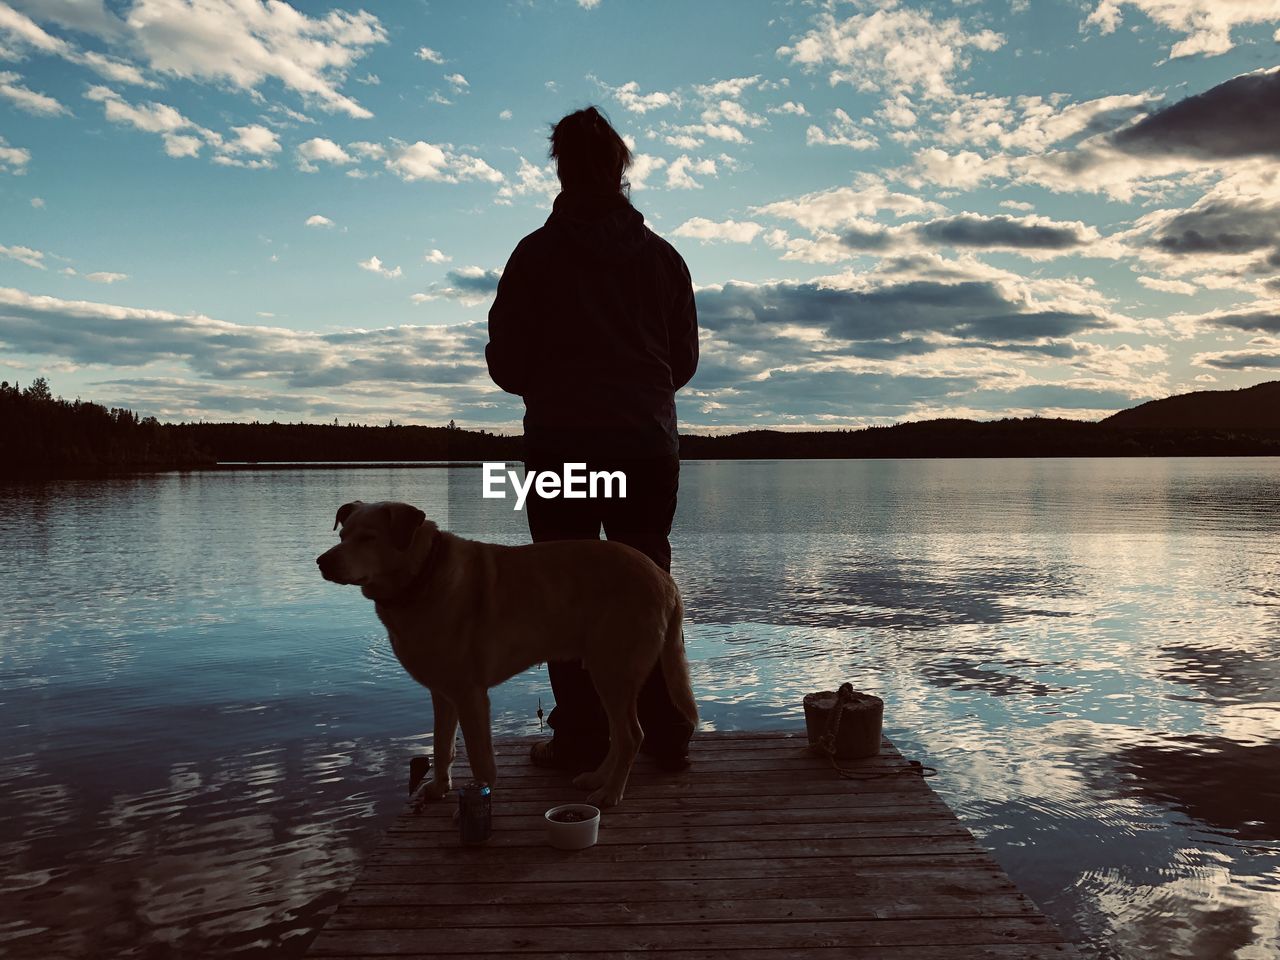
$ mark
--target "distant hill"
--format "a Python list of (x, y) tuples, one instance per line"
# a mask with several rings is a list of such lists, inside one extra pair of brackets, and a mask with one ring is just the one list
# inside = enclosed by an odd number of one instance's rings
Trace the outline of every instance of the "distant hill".
[(1117, 413), (1101, 421), (1101, 425), (1130, 429), (1233, 430), (1280, 432), (1280, 381), (1273, 381), (1238, 390), (1206, 390), (1154, 400)]

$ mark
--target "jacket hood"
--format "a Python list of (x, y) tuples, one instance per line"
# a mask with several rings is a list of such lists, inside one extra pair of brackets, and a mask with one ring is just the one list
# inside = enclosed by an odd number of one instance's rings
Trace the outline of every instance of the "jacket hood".
[(564, 237), (585, 254), (596, 259), (616, 262), (633, 257), (643, 249), (651, 235), (641, 215), (622, 194), (601, 195), (564, 190), (556, 198), (546, 226)]

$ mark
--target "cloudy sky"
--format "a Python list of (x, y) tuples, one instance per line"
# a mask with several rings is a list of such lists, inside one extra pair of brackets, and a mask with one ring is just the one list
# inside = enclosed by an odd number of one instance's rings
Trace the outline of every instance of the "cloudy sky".
[(246, 0), (0, 0), (0, 379), (50, 378), (55, 391), (174, 419), (275, 419), (517, 426), (521, 403), (492, 387), (484, 370), (485, 312), (510, 249), (544, 220), (557, 185), (546, 155), (548, 124), (573, 108), (599, 103), (634, 146), (632, 201), (687, 258), (697, 287), (704, 361), (679, 407), (687, 427), (848, 426), (938, 416), (1062, 415), (1090, 419), (1168, 392), (1246, 386), (1280, 375), (1280, 0), (858, 0), (854, 2), (567, 0), (317, 3)]

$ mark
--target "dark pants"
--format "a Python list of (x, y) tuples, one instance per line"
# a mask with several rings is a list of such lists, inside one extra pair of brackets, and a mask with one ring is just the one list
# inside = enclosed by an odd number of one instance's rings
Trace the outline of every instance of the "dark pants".
[[(678, 456), (639, 459), (605, 458), (586, 461), (588, 470), (622, 470), (627, 478), (627, 498), (542, 499), (532, 489), (525, 506), (533, 542), (572, 539), (598, 539), (602, 526), (607, 539), (624, 543), (646, 554), (665, 571), (670, 571), (671, 551), (668, 539), (676, 507), (679, 472)], [(549, 661), (548, 672), (556, 704), (549, 717), (557, 759), (580, 759), (583, 766), (595, 766), (608, 749), (608, 721), (587, 671), (576, 661)], [(684, 755), (694, 727), (672, 704), (660, 666), (655, 664), (639, 693), (638, 716), (645, 735), (642, 750), (655, 755)], [(526, 470), (563, 471), (563, 462), (533, 458), (525, 461)]]

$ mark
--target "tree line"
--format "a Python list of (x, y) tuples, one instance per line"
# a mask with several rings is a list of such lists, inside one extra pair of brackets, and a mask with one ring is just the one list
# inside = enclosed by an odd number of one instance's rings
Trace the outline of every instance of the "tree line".
[(126, 470), (151, 470), (200, 465), (211, 462), (209, 455), (193, 446), (189, 438), (172, 430), (153, 417), (141, 417), (125, 408), (108, 408), (98, 403), (54, 397), (45, 377), (37, 377), (26, 388), (0, 381), (0, 472), (7, 476), (93, 473)]
[[(163, 423), (125, 409), (54, 397), (44, 376), (24, 387), (0, 383), (0, 476), (44, 476), (138, 470), (190, 469), (235, 464), (522, 460), (522, 438), (448, 426), (278, 423)], [(1169, 426), (1170, 420), (1155, 421), (1147, 409), (1143, 425), (1133, 426), (1123, 412), (1099, 423), (1066, 419), (1030, 418), (983, 421), (943, 419), (847, 430), (801, 431), (756, 430), (724, 435), (681, 435), (681, 456), (685, 459), (745, 459), (969, 457), (1064, 457), (1280, 455), (1280, 416), (1267, 403), (1268, 416), (1239, 427), (1237, 413), (1225, 418), (1225, 426), (1198, 419), (1180, 403), (1176, 421), (1196, 423), (1194, 427)], [(1261, 390), (1280, 389), (1279, 383), (1243, 391), (1237, 400), (1254, 409)], [(1224, 399), (1210, 394), (1202, 402), (1222, 405)]]

